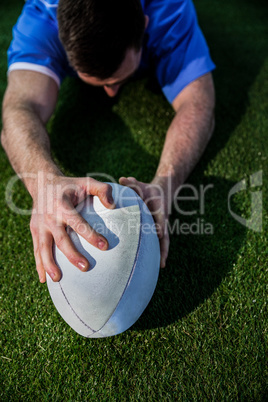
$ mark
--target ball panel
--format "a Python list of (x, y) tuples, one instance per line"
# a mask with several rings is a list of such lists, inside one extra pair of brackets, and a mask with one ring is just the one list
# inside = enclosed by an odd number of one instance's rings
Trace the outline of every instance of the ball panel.
[(49, 291), (51, 297), (55, 306), (56, 306), (57, 310), (62, 317), (76, 332), (85, 337), (88, 337), (95, 332), (81, 321), (81, 320), (75, 313), (68, 302), (60, 286), (60, 282), (54, 283), (48, 274), (46, 276), (47, 284)]

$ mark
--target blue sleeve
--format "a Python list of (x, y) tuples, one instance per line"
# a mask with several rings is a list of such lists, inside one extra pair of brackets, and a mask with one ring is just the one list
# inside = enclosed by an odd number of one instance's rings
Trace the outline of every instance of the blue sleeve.
[(58, 35), (58, 29), (56, 17), (53, 19), (50, 13), (44, 8), (38, 6), (35, 1), (28, 0), (24, 7), (22, 13), (13, 29), (13, 39), (8, 50), (8, 66), (9, 70), (16, 69), (28, 69), (43, 72), (51, 76), (60, 84), (66, 75), (73, 75), (74, 72), (69, 65), (66, 54), (60, 41)]
[(198, 24), (196, 13), (193, 4), (191, 0), (145, 0), (145, 10), (149, 15), (149, 23), (147, 31), (148, 38), (147, 47), (150, 54), (150, 58), (153, 62), (157, 78), (164, 94), (170, 103), (171, 103), (184, 87), (199, 77), (213, 70), (215, 66), (210, 56), (208, 47), (204, 37)]

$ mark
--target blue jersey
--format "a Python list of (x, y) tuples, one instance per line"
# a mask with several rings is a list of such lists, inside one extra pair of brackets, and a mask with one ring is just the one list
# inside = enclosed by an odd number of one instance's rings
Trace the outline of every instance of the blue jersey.
[[(193, 5), (192, 0), (140, 0), (145, 13), (149, 18), (149, 23), (146, 29), (144, 39), (141, 66), (153, 68), (159, 83), (167, 99), (171, 103), (184, 87), (197, 78), (213, 70), (215, 66), (210, 56), (208, 47), (198, 24), (196, 13)], [(53, 78), (59, 85), (67, 75), (76, 75), (75, 71), (69, 65), (65, 51), (58, 37), (57, 9), (59, 0), (27, 0), (21, 15), (13, 29), (13, 39), (8, 50), (8, 63), (9, 71), (21, 69), (41, 72)]]

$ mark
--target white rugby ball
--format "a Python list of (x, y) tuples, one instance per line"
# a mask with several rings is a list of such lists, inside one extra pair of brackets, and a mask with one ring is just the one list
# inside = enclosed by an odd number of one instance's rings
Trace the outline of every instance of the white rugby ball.
[(116, 208), (112, 210), (106, 209), (97, 196), (90, 196), (82, 203), (77, 206), (77, 210), (95, 230), (105, 236), (109, 243), (109, 250), (101, 251), (90, 244), (82, 237), (68, 227), (67, 232), (78, 250), (89, 260), (90, 268), (88, 272), (82, 272), (73, 265), (69, 261), (56, 245), (53, 246), (55, 260), (62, 272), (62, 279), (54, 283), (47, 274), (47, 284), (51, 297), (56, 308), (65, 321), (78, 333), (83, 336), (94, 338), (113, 336), (126, 330), (136, 322), (148, 304), (154, 292), (158, 279), (160, 263), (160, 249), (153, 218), (146, 205), (133, 189), (109, 182), (112, 187)]

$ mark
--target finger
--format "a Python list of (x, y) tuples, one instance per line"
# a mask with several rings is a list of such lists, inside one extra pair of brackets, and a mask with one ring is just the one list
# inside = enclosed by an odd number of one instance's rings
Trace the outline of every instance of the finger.
[(46, 281), (46, 277), (45, 270), (43, 266), (39, 251), (37, 251), (35, 255), (36, 265), (36, 269), (38, 273), (40, 283), (45, 283)]
[(42, 262), (44, 269), (55, 283), (61, 279), (61, 272), (59, 268), (56, 264), (53, 257), (52, 247), (53, 243), (53, 238), (50, 232), (43, 232), (39, 234), (39, 251)]
[(122, 176), (119, 180), (119, 182), (121, 185), (134, 186), (138, 183), (137, 179), (133, 177), (127, 177), (129, 178), (123, 177)]
[(89, 263), (87, 259), (80, 253), (77, 250), (74, 245), (69, 236), (66, 232), (65, 228), (61, 227), (62, 228), (58, 228), (53, 232), (54, 240), (57, 246), (73, 265), (74, 265), (82, 271), (87, 271), (89, 268)]
[[(114, 201), (112, 194), (112, 186), (107, 183), (103, 183), (91, 178), (87, 178), (89, 179), (87, 182), (86, 187), (85, 189), (88, 195), (93, 195), (98, 196), (103, 205), (107, 208), (111, 209), (115, 208), (115, 204)], [(84, 178), (80, 179), (84, 184)]]
[(39, 280), (41, 283), (45, 283), (46, 281), (46, 277), (45, 272), (40, 255), (39, 251), (38, 242), (38, 233), (34, 226), (32, 220), (31, 222), (30, 229), (31, 231), (33, 244), (34, 254), (36, 265), (36, 269), (38, 273), (39, 279)]
[(156, 228), (157, 230), (157, 234), (160, 240), (165, 236), (166, 226), (166, 222), (164, 214), (160, 212), (156, 211), (151, 211), (152, 215), (154, 219)]
[(94, 230), (84, 218), (75, 210), (73, 210), (72, 218), (70, 219), (66, 219), (65, 223), (73, 229), (76, 233), (80, 235), (93, 246), (103, 251), (107, 250), (109, 248), (109, 244), (106, 238)]
[(132, 189), (143, 199), (144, 194), (143, 193), (143, 188), (142, 190), (143, 183), (138, 181), (133, 177), (127, 177), (129, 178), (123, 177), (122, 176), (119, 180), (119, 182), (120, 184), (128, 187)]
[(165, 268), (166, 264), (167, 256), (168, 258), (169, 245), (170, 241), (169, 240), (169, 236), (167, 233), (160, 241), (160, 251), (161, 255), (160, 266), (161, 268)]
[(122, 182), (122, 185), (124, 185), (123, 182), (135, 182), (138, 180), (134, 177), (129, 177), (127, 178), (123, 176), (119, 178), (119, 182)]
[(160, 250), (161, 256), (160, 267), (163, 268), (165, 267), (169, 249), (169, 243), (170, 243), (168, 230), (167, 226), (167, 222), (164, 215), (159, 213), (159, 214), (154, 215), (155, 222), (157, 230), (157, 234), (160, 242)]
[(34, 246), (34, 253), (36, 264), (36, 269), (38, 273), (39, 279), (39, 280), (41, 283), (45, 283), (46, 281), (46, 277), (44, 268), (42, 262), (38, 246)]

